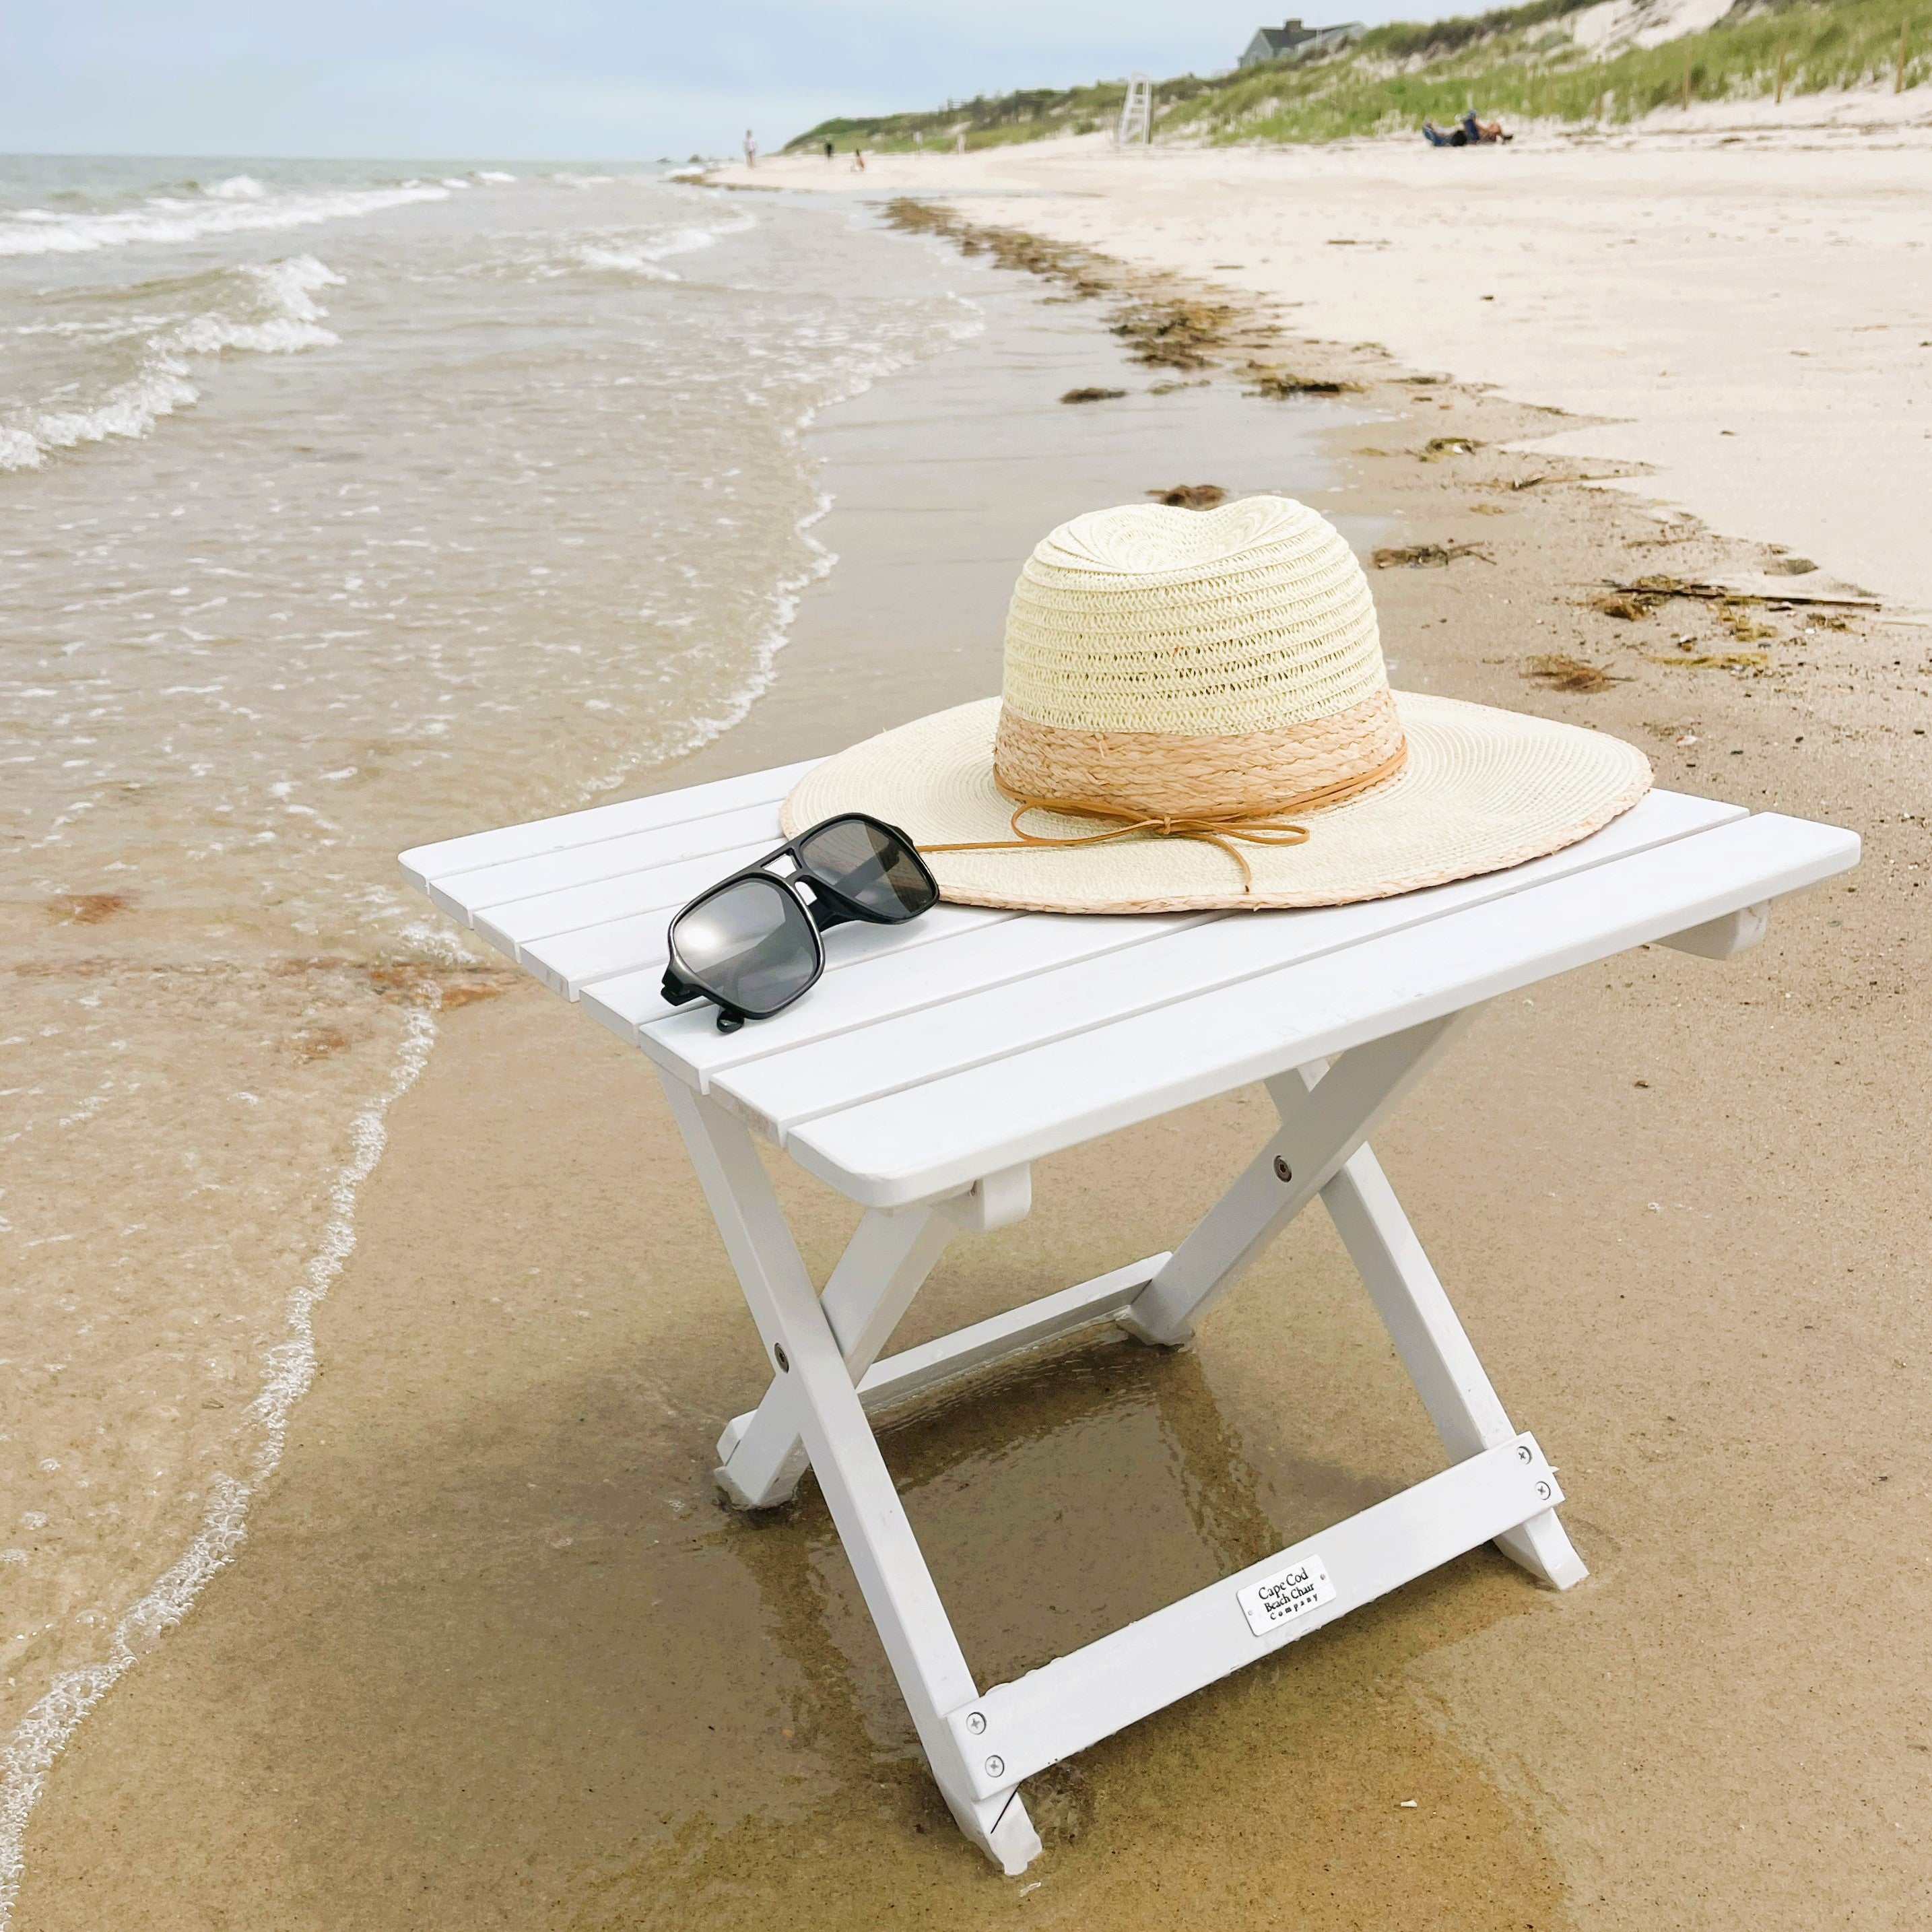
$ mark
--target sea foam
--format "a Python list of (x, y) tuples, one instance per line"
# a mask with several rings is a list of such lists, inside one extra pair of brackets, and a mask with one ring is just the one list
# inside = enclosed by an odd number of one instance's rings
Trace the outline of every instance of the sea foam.
[(320, 324), (326, 311), (314, 299), (316, 290), (342, 284), (344, 279), (313, 256), (304, 254), (225, 272), (218, 279), (241, 298), (235, 310), (218, 305), (149, 334), (136, 373), (84, 406), (47, 410), (25, 422), (0, 426), (0, 470), (38, 467), (50, 452), (107, 440), (144, 436), (158, 420), (197, 402), (200, 392), (190, 377), (191, 358), (218, 356), (226, 350), (284, 355), (337, 344), (340, 338)]
[[(0, 218), (0, 256), (82, 253), (142, 244), (178, 244), (206, 236), (288, 228), (362, 216), (409, 203), (448, 200), (451, 188), (426, 183), (374, 189), (310, 191), (270, 196), (249, 177), (238, 176), (192, 200), (172, 196), (152, 196), (140, 207), (109, 213), (60, 214), (40, 209), (27, 209)], [(244, 181), (260, 194), (221, 191)]]
[(714, 247), (721, 238), (756, 226), (756, 218), (747, 211), (737, 210), (710, 224), (691, 224), (640, 236), (607, 235), (577, 243), (572, 250), (570, 265), (598, 272), (635, 274), (650, 280), (674, 281), (681, 279), (674, 271), (662, 266), (664, 260)]

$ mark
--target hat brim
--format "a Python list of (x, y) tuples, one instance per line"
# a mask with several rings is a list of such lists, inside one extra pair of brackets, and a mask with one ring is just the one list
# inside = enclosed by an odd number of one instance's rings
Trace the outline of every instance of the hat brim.
[[(1439, 697), (1394, 693), (1408, 750), (1402, 770), (1370, 792), (1328, 808), (1298, 816), (1312, 836), (1299, 846), (1241, 845), (1254, 881), (1245, 891), (1238, 864), (1217, 847), (1198, 838), (1138, 836), (1096, 844), (931, 854), (927, 860), (948, 902), (997, 908), (1087, 914), (1314, 907), (1386, 897), (1517, 865), (1582, 839), (1637, 802), (1653, 782), (1642, 752), (1616, 738), (1553, 721)], [(993, 698), (934, 714), (860, 743), (817, 766), (790, 793), (781, 814), (787, 837), (837, 813), (860, 810), (902, 827), (921, 846), (1010, 838), (1013, 804), (994, 783), (992, 750), (1000, 701)], [(1034, 812), (1024, 821), (1034, 834), (1075, 838), (1099, 829), (1095, 820)]]

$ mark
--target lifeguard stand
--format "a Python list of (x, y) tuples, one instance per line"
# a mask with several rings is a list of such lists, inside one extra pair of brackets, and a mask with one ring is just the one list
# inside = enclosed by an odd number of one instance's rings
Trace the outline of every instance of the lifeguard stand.
[(1116, 136), (1117, 146), (1150, 146), (1151, 136), (1151, 84), (1149, 75), (1138, 72), (1130, 78)]

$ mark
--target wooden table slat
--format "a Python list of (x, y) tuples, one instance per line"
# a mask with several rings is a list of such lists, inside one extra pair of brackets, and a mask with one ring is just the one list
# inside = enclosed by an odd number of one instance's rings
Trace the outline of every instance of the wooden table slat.
[(490, 942), (520, 958), (520, 948), (548, 938), (590, 929), (620, 918), (661, 913), (664, 920), (707, 886), (760, 857), (774, 842), (761, 836), (748, 842), (624, 875), (495, 905), (471, 915), (470, 923)]
[[(568, 890), (615, 881), (693, 860), (748, 850), (755, 859), (781, 842), (776, 808), (770, 801), (673, 825), (654, 827), (545, 854), (497, 862), (439, 882), (440, 891), (471, 916)], [(731, 867), (722, 865), (715, 869), (720, 876)]]
[[(983, 988), (963, 988), (937, 1026), (925, 1010), (898, 1016), (887, 998), (862, 1036), (820, 1048), (776, 1030), (787, 1016), (734, 1036), (736, 1056), (722, 1055), (702, 1036), (695, 1016), (655, 1022), (640, 1042), (661, 1062), (705, 1090), (712, 1084), (782, 1135), (805, 1119), (1168, 1002), (1222, 986), (1394, 930), (1420, 926), (1472, 903), (1530, 892), (1546, 882), (1743, 816), (1741, 808), (1664, 794), (1648, 800), (1592, 838), (1522, 867), (1387, 899), (1300, 911), (1228, 916), (1208, 928), (1184, 920), (1132, 952), (1058, 968), (1047, 958), (1028, 976), (1009, 972)], [(901, 1010), (930, 1005), (916, 998), (917, 968), (901, 975), (914, 985), (899, 1001)], [(1024, 922), (1035, 932), (1077, 922), (1040, 920)]]
[(459, 836), (412, 848), (398, 856), (401, 869), (418, 889), (428, 892), (431, 880), (452, 881), (455, 875), (482, 867), (570, 848), (659, 826), (668, 825), (767, 801), (776, 808), (799, 780), (819, 761), (814, 759), (694, 787), (614, 802), (543, 820)]
[[(1185, 999), (815, 1119), (785, 1137), (794, 1159), (865, 1205), (890, 1208), (936, 1196), (981, 1177), (1442, 1015), (1831, 876), (1856, 863), (1859, 842), (1854, 833), (1768, 813), (1730, 824), (1430, 922), (1422, 933), (1402, 930), (1228, 987)], [(715, 1090), (730, 1101), (730, 1076)]]

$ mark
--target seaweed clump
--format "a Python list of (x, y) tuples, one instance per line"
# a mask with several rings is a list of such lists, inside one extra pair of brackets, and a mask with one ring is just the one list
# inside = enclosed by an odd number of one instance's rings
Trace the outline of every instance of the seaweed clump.
[(1149, 366), (1190, 370), (1208, 367), (1214, 358), (1210, 352), (1226, 346), (1229, 332), (1241, 317), (1232, 305), (1199, 302), (1182, 297), (1162, 296), (1138, 298), (1124, 307), (1112, 326), (1112, 333), (1127, 341), (1132, 358)]
[(1282, 370), (1251, 364), (1249, 371), (1252, 381), (1249, 393), (1262, 398), (1282, 400), (1301, 396), (1335, 396), (1360, 390), (1361, 385), (1336, 379), (1306, 377)]
[(1463, 542), (1380, 548), (1372, 552), (1372, 562), (1376, 568), (1434, 567), (1445, 568), (1455, 561), (1468, 556), (1490, 565), (1496, 561), (1480, 544)]
[(906, 232), (936, 235), (952, 241), (964, 255), (989, 254), (998, 267), (1031, 273), (1061, 285), (1076, 299), (1092, 298), (1108, 292), (1111, 286), (1091, 252), (1077, 245), (1058, 242), (1023, 230), (980, 226), (964, 220), (952, 208), (902, 196), (887, 203), (884, 216), (889, 226)]
[(1596, 693), (1607, 688), (1616, 681), (1604, 668), (1566, 654), (1544, 654), (1527, 659), (1523, 676), (1550, 689), (1570, 693)]
[(1149, 367), (1188, 372), (1207, 368), (1230, 346), (1236, 332), (1252, 326), (1244, 311), (1234, 304), (1203, 301), (1185, 295), (1123, 292), (1118, 266), (1091, 250), (1016, 230), (980, 226), (965, 220), (949, 207), (902, 196), (887, 203), (884, 215), (889, 225), (904, 231), (944, 236), (968, 254), (989, 254), (998, 266), (1028, 272), (1059, 286), (1068, 300), (1123, 295), (1112, 325), (1112, 333), (1126, 341), (1131, 358)]

